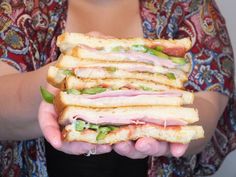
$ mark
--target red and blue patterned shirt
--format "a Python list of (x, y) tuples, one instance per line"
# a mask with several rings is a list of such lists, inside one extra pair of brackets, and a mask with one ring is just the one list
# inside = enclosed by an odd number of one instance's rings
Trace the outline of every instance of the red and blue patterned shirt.
[[(182, 158), (154, 157), (149, 157), (149, 164), (148, 177), (154, 177), (165, 176), (181, 177), (200, 176), (212, 174), (217, 170), (225, 156), (236, 147), (236, 107), (234, 94), (233, 63), (233, 53), (226, 27), (225, 21), (216, 5), (214, 0), (140, 0), (140, 14), (145, 38), (178, 38), (187, 37), (191, 38), (193, 45), (192, 49), (187, 54), (191, 60), (192, 66), (186, 85), (186, 89), (194, 91), (215, 91), (226, 95), (230, 98), (224, 113), (220, 119), (214, 135), (212, 139), (201, 153)], [(7, 63), (23, 73), (35, 70), (57, 59), (59, 51), (55, 44), (57, 37), (64, 31), (67, 14), (68, 2), (64, 0), (5, 0), (0, 2), (0, 60)], [(38, 177), (47, 177), (45, 150), (43, 138), (39, 138), (34, 140), (22, 141), (0, 141), (0, 176), (7, 177), (11, 176), (16, 177), (25, 177), (29, 176)]]

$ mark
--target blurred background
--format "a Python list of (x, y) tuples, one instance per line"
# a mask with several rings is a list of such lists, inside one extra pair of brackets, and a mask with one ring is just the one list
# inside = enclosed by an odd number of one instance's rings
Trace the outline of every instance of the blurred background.
[[(220, 10), (224, 16), (225, 18), (228, 29), (229, 34), (231, 39), (231, 42), (234, 50), (234, 54), (236, 57), (236, 20), (235, 16), (236, 10), (236, 1), (234, 0), (216, 0), (217, 3)], [(236, 67), (236, 63), (235, 61), (235, 65)]]
[[(232, 44), (233, 46), (235, 58), (236, 56), (236, 1), (234, 0), (216, 0), (220, 10), (224, 16), (226, 21)], [(215, 175), (211, 176), (212, 177), (236, 177), (236, 150), (232, 152), (231, 152), (224, 161), (222, 166), (220, 168)], [(236, 67), (236, 61), (235, 63), (235, 69)]]

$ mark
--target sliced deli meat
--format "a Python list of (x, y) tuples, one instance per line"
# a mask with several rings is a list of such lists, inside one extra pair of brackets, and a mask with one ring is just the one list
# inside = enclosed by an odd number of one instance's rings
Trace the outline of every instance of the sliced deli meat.
[(154, 105), (178, 106), (186, 104), (191, 104), (193, 101), (193, 93), (181, 91), (168, 91), (156, 92), (152, 91), (130, 90), (107, 90), (107, 91), (102, 88), (95, 88), (89, 91), (90, 93), (93, 92), (100, 91), (100, 89), (104, 90), (104, 92), (91, 95), (87, 94), (74, 94), (66, 92), (61, 92), (55, 97), (54, 103), (59, 111), (63, 110), (67, 106), (77, 106), (99, 108), (113, 107), (142, 106), (156, 106)]
[(190, 108), (179, 107), (171, 106), (148, 106), (144, 107), (140, 106), (129, 107), (107, 108), (93, 108), (74, 106), (67, 106), (63, 111), (59, 119), (59, 123), (64, 125), (72, 122), (79, 119), (83, 120), (90, 123), (97, 124), (101, 124), (105, 125), (107, 124), (112, 125), (116, 125), (131, 124), (135, 122), (133, 121), (138, 121), (152, 123), (162, 125), (184, 125), (198, 121), (198, 113), (196, 109)]

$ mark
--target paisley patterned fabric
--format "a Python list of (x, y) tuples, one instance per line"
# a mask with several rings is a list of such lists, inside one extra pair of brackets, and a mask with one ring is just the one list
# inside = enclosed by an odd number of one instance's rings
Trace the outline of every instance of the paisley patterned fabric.
[[(6, 62), (21, 72), (26, 72), (38, 69), (40, 67), (57, 59), (59, 51), (55, 43), (57, 36), (63, 32), (66, 16), (67, 2), (60, 0), (0, 0), (0, 60)], [(5, 141), (0, 142), (0, 177), (47, 177), (46, 160), (45, 155), (44, 138), (38, 138), (40, 139), (19, 142)]]
[(154, 38), (178, 38), (187, 37), (191, 38), (193, 45), (191, 51), (187, 54), (192, 63), (192, 66), (188, 82), (186, 85), (186, 89), (194, 91), (217, 91), (230, 97), (229, 103), (224, 113), (219, 122), (214, 136), (211, 141), (202, 153), (184, 158), (168, 158), (164, 157), (158, 158), (150, 157), (150, 168), (148, 173), (150, 177), (165, 177), (169, 176), (180, 177), (201, 176), (213, 174), (218, 168), (225, 156), (236, 147), (235, 125), (236, 117), (236, 105), (233, 93), (234, 88), (233, 77), (233, 52), (231, 46), (224, 19), (221, 15), (214, 1), (210, 0), (174, 0), (161, 0), (153, 1), (142, 1), (141, 12), (143, 20), (144, 32), (145, 37)]
[[(221, 15), (218, 8), (213, 0), (140, 0), (140, 11), (143, 27), (144, 37), (151, 38), (175, 38), (190, 37), (193, 43), (193, 48), (187, 54), (193, 64), (189, 76), (189, 80), (186, 84), (186, 89), (194, 91), (200, 91), (207, 90), (216, 91), (226, 95), (230, 98), (229, 104), (219, 122), (214, 136), (211, 141), (202, 153), (195, 155), (179, 159), (162, 157), (156, 158), (150, 157), (149, 163), (150, 167), (148, 173), (148, 177), (165, 177), (170, 176), (179, 177), (202, 176), (214, 173), (218, 168), (225, 156), (236, 147), (236, 113), (233, 90), (234, 90), (233, 75), (233, 54), (224, 19)], [(48, 63), (57, 59), (59, 52), (55, 44), (57, 36), (63, 32), (66, 19), (66, 14), (68, 5), (66, 0), (2, 0), (0, 3), (0, 60), (5, 62), (14, 67), (21, 72), (26, 72), (35, 70)], [(8, 141), (0, 141), (0, 176), (7, 177), (26, 177), (30, 176), (41, 177), (47, 177), (44, 143), (43, 138), (33, 140), (16, 142)]]

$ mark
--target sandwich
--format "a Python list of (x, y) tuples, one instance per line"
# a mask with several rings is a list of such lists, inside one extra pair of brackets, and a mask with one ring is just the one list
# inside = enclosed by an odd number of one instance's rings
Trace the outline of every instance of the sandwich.
[[(186, 74), (190, 68), (190, 64), (188, 60), (185, 56), (186, 51), (190, 50), (191, 44), (190, 39), (186, 38), (177, 40), (167, 40), (161, 39), (151, 40), (141, 38), (119, 39), (105, 39), (93, 37), (78, 33), (65, 33), (58, 37), (57, 44), (60, 48), (62, 52), (55, 67), (50, 67), (48, 78), (49, 82), (56, 87), (63, 86), (66, 76), (72, 74), (80, 78), (89, 79), (105, 79), (109, 78), (116, 79), (143, 79), (177, 88), (183, 88), (183, 84), (187, 79)], [(74, 73), (70, 73), (72, 69)]]
[(57, 45), (60, 49), (63, 53), (64, 52), (81, 44), (89, 47), (98, 49), (99, 48), (113, 49), (118, 47), (124, 48), (128, 48), (132, 46), (137, 47), (143, 47), (143, 46), (151, 49), (156, 48), (163, 51), (163, 52), (172, 56), (183, 56), (191, 47), (191, 41), (187, 38), (180, 39), (174, 40), (171, 39), (167, 40), (163, 39), (159, 39), (151, 40), (143, 38), (137, 38), (119, 39), (115, 38), (107, 39), (95, 37), (87, 35), (80, 33), (70, 33), (66, 32), (64, 33), (58, 37), (57, 41)]
[(48, 82), (61, 90), (54, 98), (53, 103), (60, 116), (58, 121), (62, 128), (62, 136), (65, 141), (80, 141), (98, 144), (114, 144), (123, 141), (136, 140), (142, 137), (151, 137), (161, 141), (177, 143), (189, 143), (190, 141), (204, 137), (204, 132), (201, 126), (195, 125), (190, 125), (200, 120), (196, 109), (184, 106), (193, 103), (194, 97), (194, 93), (184, 90), (184, 84), (187, 80), (188, 74), (191, 64), (185, 54), (191, 48), (191, 41), (187, 38), (176, 40), (132, 38), (126, 39), (105, 39), (78, 33), (65, 33), (58, 37), (57, 44), (61, 51), (61, 53), (56, 64), (48, 69)]

